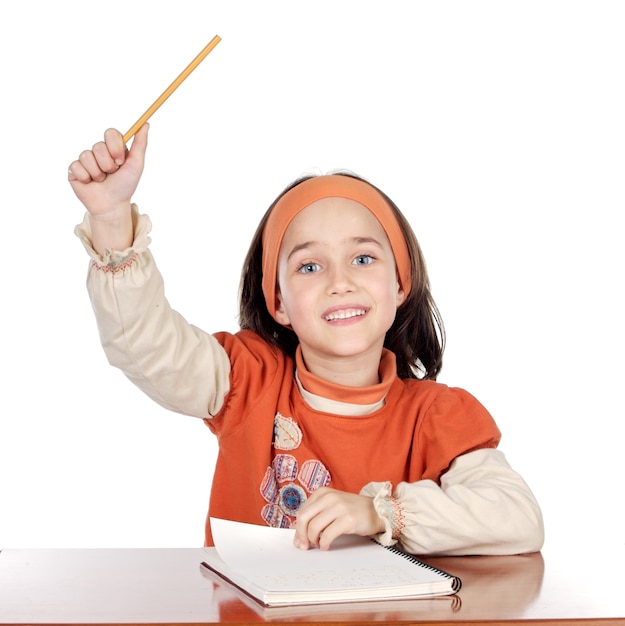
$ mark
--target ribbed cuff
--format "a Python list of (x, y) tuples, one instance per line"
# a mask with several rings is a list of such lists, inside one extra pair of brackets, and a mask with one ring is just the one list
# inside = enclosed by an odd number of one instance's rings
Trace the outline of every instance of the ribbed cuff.
[(383, 545), (391, 545), (395, 544), (402, 534), (405, 526), (405, 516), (403, 508), (398, 499), (392, 494), (392, 484), (389, 482), (380, 483), (372, 482), (367, 485), (361, 490), (360, 495), (365, 495), (373, 498), (374, 507), (379, 517), (384, 521), (385, 527), (385, 531), (376, 536), (376, 540)]
[(120, 251), (106, 249), (103, 255), (98, 254), (93, 247), (91, 226), (87, 212), (84, 217), (83, 222), (75, 227), (74, 232), (95, 264), (101, 269), (115, 272), (125, 269), (133, 262), (135, 255), (146, 250), (151, 242), (149, 235), (152, 227), (150, 218), (146, 215), (139, 214), (137, 206), (132, 204), (132, 215), (134, 231), (132, 246)]

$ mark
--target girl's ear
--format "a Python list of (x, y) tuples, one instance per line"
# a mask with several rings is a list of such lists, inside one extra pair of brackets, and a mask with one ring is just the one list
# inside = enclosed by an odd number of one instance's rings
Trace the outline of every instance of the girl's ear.
[(399, 279), (397, 279), (396, 305), (397, 308), (404, 302), (406, 298), (405, 293), (402, 287), (401, 286)]
[(278, 291), (276, 294), (275, 318), (277, 322), (284, 326), (290, 326), (290, 320), (285, 308), (280, 292)]

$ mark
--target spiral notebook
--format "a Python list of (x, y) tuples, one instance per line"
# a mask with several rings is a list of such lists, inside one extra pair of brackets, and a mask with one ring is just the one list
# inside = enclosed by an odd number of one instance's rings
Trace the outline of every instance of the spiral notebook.
[(327, 552), (316, 549), (301, 551), (293, 546), (294, 530), (281, 529), (211, 518), (211, 526), (215, 547), (204, 548), (202, 565), (246, 593), (264, 606), (279, 606), (393, 599), (412, 599), (455, 594), (462, 584), (459, 578), (426, 563), (393, 547), (385, 547), (371, 539), (352, 535), (341, 536)]

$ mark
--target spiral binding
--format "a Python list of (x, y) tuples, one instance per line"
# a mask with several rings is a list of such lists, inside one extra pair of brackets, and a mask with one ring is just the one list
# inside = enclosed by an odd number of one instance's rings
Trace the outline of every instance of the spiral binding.
[(425, 562), (413, 555), (405, 552), (401, 550), (394, 545), (390, 545), (382, 547), (400, 556), (413, 563), (431, 571), (433, 571), (452, 581), (452, 589), (455, 593), (460, 590), (462, 583), (460, 578)]

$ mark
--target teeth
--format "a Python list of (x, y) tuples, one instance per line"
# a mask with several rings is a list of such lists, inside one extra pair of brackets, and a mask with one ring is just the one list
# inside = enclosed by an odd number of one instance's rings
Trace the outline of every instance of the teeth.
[(345, 311), (339, 311), (325, 316), (326, 321), (342, 320), (364, 315), (366, 311), (362, 310), (349, 310)]

